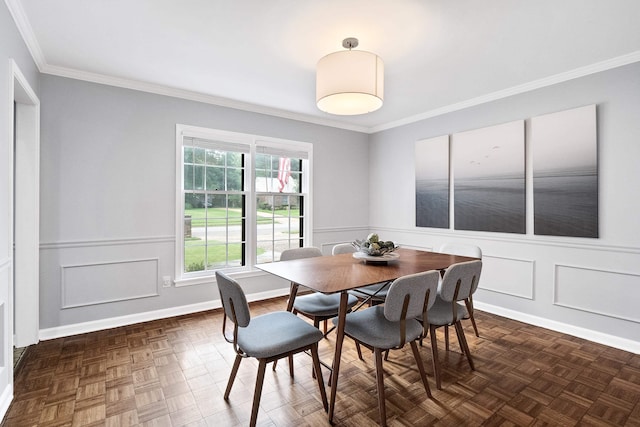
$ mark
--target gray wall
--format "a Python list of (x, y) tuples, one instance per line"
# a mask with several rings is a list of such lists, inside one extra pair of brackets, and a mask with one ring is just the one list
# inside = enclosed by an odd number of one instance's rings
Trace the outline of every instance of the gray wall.
[[(446, 241), (466, 242), (482, 246), (485, 264), (477, 298), (479, 307), (534, 323), (640, 351), (640, 318), (635, 307), (640, 299), (640, 225), (638, 218), (640, 178), (638, 163), (640, 155), (640, 64), (636, 63), (519, 95), (374, 134), (370, 139), (371, 200), (385, 200), (370, 211), (370, 228), (402, 243), (424, 248), (437, 248)], [(599, 205), (600, 239), (587, 239), (534, 236), (530, 227), (526, 235), (453, 231), (415, 227), (415, 196), (414, 155), (415, 141), (526, 118), (526, 141), (530, 135), (530, 117), (597, 103), (599, 166)], [(528, 221), (532, 225), (531, 193), (527, 209)], [(376, 174), (377, 170), (394, 171), (391, 176)], [(530, 177), (526, 185), (531, 192)]]
[[(314, 229), (313, 244), (327, 250), (333, 243), (350, 240), (366, 232), (368, 221), (368, 135), (152, 94), (46, 75), (41, 76), (42, 95), (41, 200), (41, 272), (40, 277), (41, 329), (49, 330), (43, 335), (52, 336), (75, 331), (59, 327), (90, 322), (189, 305), (207, 304), (219, 298), (216, 287), (212, 284), (165, 288), (161, 284), (162, 275), (174, 277), (175, 177), (175, 127), (177, 123), (314, 143), (313, 183)], [(287, 286), (267, 276), (258, 275), (243, 280), (249, 295)], [(118, 289), (121, 280), (129, 284), (123, 289)]]

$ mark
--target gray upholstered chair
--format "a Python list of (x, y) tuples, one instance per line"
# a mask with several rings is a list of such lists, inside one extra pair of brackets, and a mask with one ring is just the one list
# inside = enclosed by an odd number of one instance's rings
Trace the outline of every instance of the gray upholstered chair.
[[(224, 400), (228, 399), (242, 358), (251, 357), (256, 358), (259, 363), (250, 422), (251, 427), (256, 425), (266, 365), (268, 363), (303, 351), (310, 350), (313, 361), (314, 371), (318, 373), (316, 377), (325, 411), (329, 410), (322, 376), (320, 372), (320, 365), (318, 353), (318, 342), (322, 339), (323, 335), (320, 331), (292, 313), (285, 311), (275, 312), (251, 318), (249, 309), (245, 295), (238, 283), (223, 273), (216, 271), (216, 279), (224, 310), (223, 327), (223, 334), (226, 340), (233, 344), (236, 356), (224, 395)], [(233, 330), (230, 336), (227, 330), (227, 318), (233, 323)]]
[[(378, 303), (384, 302), (391, 282), (381, 283), (357, 288), (348, 292), (352, 295), (367, 302), (371, 305)], [(332, 255), (335, 255), (347, 253), (354, 253), (356, 250), (352, 244), (348, 243), (343, 243), (337, 244), (332, 248)]]
[(430, 328), (432, 356), (437, 388), (441, 390), (441, 380), (436, 338), (434, 333), (438, 327), (449, 326), (455, 326), (459, 344), (462, 351), (466, 356), (471, 369), (475, 369), (468, 346), (461, 321), (468, 313), (465, 305), (460, 303), (471, 295), (479, 280), (483, 261), (477, 260), (454, 264), (447, 269), (442, 279), (442, 286), (434, 304), (428, 311), (428, 316)]
[[(340, 302), (340, 294), (333, 294), (327, 295), (320, 293), (314, 292), (310, 294), (297, 295), (298, 291), (299, 285), (295, 283), (291, 283), (290, 298), (288, 304), (287, 310), (295, 313), (299, 313), (311, 319), (318, 328), (321, 321), (324, 321), (324, 333), (327, 334), (327, 329), (326, 320), (336, 317), (338, 314)], [(313, 247), (304, 247), (300, 248), (293, 248), (285, 250), (281, 253), (280, 261), (284, 261), (291, 260), (322, 256), (320, 249)], [(349, 296), (348, 301), (348, 307), (351, 308), (359, 302), (355, 296)]]
[[(482, 251), (480, 247), (474, 245), (455, 243), (444, 243), (437, 252), (455, 255), (471, 257), (482, 259)], [(476, 336), (479, 337), (479, 333), (474, 316), (473, 299), (473, 295), (477, 289), (478, 284), (476, 281), (475, 286), (470, 295), (465, 301), (468, 317), (467, 317), (471, 322)], [(445, 327), (445, 344), (447, 352), (449, 349), (449, 340), (448, 327)]]
[[(439, 275), (438, 271), (430, 271), (401, 277), (392, 282), (384, 305), (376, 305), (366, 309), (347, 314), (345, 326), (345, 334), (366, 347), (373, 351), (375, 359), (380, 421), (381, 425), (386, 426), (386, 412), (382, 358), (382, 351), (404, 348), (405, 343), (409, 342), (427, 395), (431, 398), (431, 392), (416, 341), (423, 337), (429, 329), (428, 310), (433, 304), (436, 298)], [(421, 317), (422, 322), (418, 321), (416, 317)]]

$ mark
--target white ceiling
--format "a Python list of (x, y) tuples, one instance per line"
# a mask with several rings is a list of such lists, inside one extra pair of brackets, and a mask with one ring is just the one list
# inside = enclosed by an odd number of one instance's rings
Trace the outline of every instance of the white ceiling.
[[(162, 93), (350, 129), (372, 132), (438, 114), (640, 60), (640, 0), (220, 0), (5, 0), (41, 72)], [(375, 52), (385, 61), (385, 101), (380, 111), (358, 116), (333, 116), (319, 111), (315, 105), (315, 68), (318, 58), (340, 49), (343, 37), (359, 37), (360, 49)]]

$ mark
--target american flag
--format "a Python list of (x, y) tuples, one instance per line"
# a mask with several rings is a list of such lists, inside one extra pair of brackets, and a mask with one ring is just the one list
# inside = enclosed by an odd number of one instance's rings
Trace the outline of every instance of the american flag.
[(289, 180), (291, 173), (291, 162), (290, 158), (280, 157), (279, 161), (278, 176), (278, 180), (280, 184), (279, 187), (279, 192), (282, 192)]

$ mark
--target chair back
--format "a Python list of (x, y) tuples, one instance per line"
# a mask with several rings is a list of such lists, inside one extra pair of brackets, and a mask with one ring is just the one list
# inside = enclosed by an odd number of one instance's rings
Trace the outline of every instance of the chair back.
[(477, 289), (477, 284), (479, 280), (482, 267), (482, 260), (471, 261), (454, 264), (448, 267), (442, 279), (442, 286), (440, 292), (441, 299), (448, 302), (460, 301), (469, 298), (473, 292)]
[(348, 253), (352, 253), (356, 252), (356, 250), (354, 246), (350, 243), (342, 243), (340, 244), (336, 244), (332, 249), (332, 255), (344, 254)]
[[(397, 279), (392, 283), (388, 292), (384, 306), (384, 316), (390, 321), (396, 322), (401, 320), (422, 317), (433, 304), (436, 298), (437, 293), (438, 281), (440, 276), (438, 271), (433, 270), (425, 272), (404, 276)], [(408, 304), (406, 301), (408, 296)], [(428, 292), (428, 298), (426, 298)]]
[(280, 261), (284, 261), (298, 259), (309, 258), (313, 257), (322, 256), (322, 253), (320, 249), (315, 247), (302, 247), (296, 248), (287, 249), (282, 252), (280, 257)]
[(480, 247), (473, 245), (453, 243), (445, 243), (439, 248), (438, 252), (443, 253), (454, 255), (465, 256), (477, 258), (482, 259), (482, 251)]
[(245, 327), (249, 325), (250, 321), (250, 312), (246, 297), (241, 287), (236, 281), (220, 271), (216, 271), (216, 280), (225, 314), (231, 320), (239, 327)]

